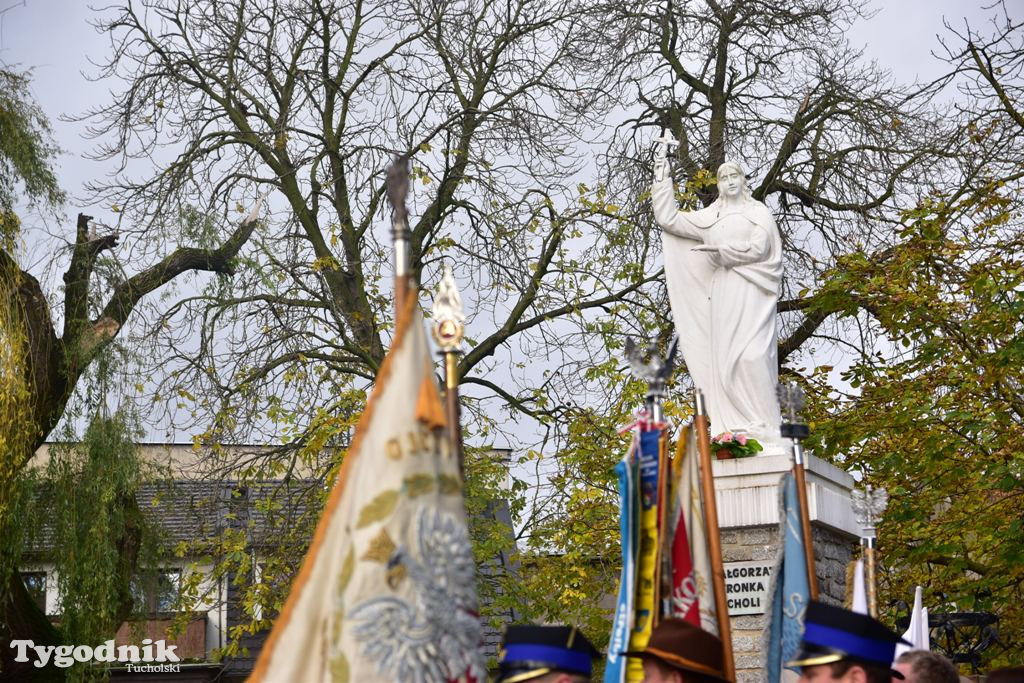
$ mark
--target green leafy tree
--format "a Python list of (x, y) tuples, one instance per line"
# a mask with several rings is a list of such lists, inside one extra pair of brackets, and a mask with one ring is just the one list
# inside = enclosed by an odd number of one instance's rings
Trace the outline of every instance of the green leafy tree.
[[(0, 334), (3, 340), (3, 350), (0, 354), (0, 454), (0, 560), (0, 646), (14, 632), (33, 633), (41, 643), (55, 642), (57, 633), (31, 602), (15, 570), (16, 561), (20, 554), (21, 530), (17, 523), (26, 500), (16, 484), (24, 461), (20, 456), (33, 450), (40, 433), (31, 411), (35, 378), (29, 369), (36, 350), (32, 345), (29, 328), (35, 321), (30, 312), (20, 305), (20, 300), (31, 293), (31, 284), (9, 256), (20, 238), (20, 221), (14, 210), (19, 190), (29, 202), (55, 206), (63, 199), (50, 165), (57, 148), (50, 142), (48, 121), (28, 93), (28, 77), (0, 65)], [(10, 659), (6, 650), (0, 657), (0, 669), (9, 670)]]
[(940, 186), (903, 215), (892, 247), (874, 258), (852, 254), (824, 279), (819, 304), (846, 311), (867, 308), (882, 332), (878, 343), (855, 358), (843, 375), (851, 390), (837, 393), (820, 374), (814, 381), (820, 393), (818, 449), (890, 490), (890, 503), (879, 531), (886, 568), (882, 585), (882, 605), (909, 600), (915, 585), (924, 585), (930, 611), (989, 611), (999, 616), (999, 643), (986, 651), (987, 665), (1013, 664), (1024, 643), (1022, 516), (1024, 512), (1022, 353), (1024, 349), (1022, 227), (1020, 134), (1024, 133), (1024, 120), (1018, 107), (1023, 59), (1022, 24), (1003, 17), (989, 37), (970, 30), (951, 36), (944, 45), (953, 70), (936, 87), (955, 83), (967, 96), (959, 138), (966, 171), (962, 182)]
[[(20, 271), (8, 255), (16, 246), (20, 235), (20, 221), (14, 210), (19, 188), (29, 202), (56, 206), (63, 198), (49, 164), (57, 150), (49, 138), (49, 125), (44, 115), (31, 98), (28, 89), (28, 75), (13, 72), (0, 65), (0, 245), (4, 249), (0, 261), (0, 286), (3, 290), (3, 303), (0, 319), (5, 348), (2, 356), (3, 394), (0, 398), (4, 427), (0, 437), (3, 452), (23, 452), (36, 435), (26, 423), (26, 408), (31, 390), (31, 378), (25, 376), (25, 368), (30, 351), (24, 326), (31, 321), (15, 302), (26, 286)], [(0, 465), (0, 529), (4, 524), (3, 501), (20, 468), (19, 463), (5, 460)]]
[[(160, 546), (160, 528), (145, 517), (137, 502), (141, 484), (152, 484), (164, 477), (155, 464), (143, 461), (138, 448), (139, 432), (123, 412), (111, 416), (95, 415), (82, 436), (72, 441), (50, 444), (46, 469), (29, 471), (20, 482), (27, 500), (24, 518), (43, 521), (25, 530), (29, 543), (23, 557), (51, 565), (57, 576), (58, 601), (61, 606), (59, 629), (63, 643), (98, 644), (111, 637), (130, 616), (146, 608), (133, 602), (132, 582), (145, 574), (144, 564), (159, 566), (158, 557), (169, 554)], [(62, 680), (105, 680), (109, 674), (104, 667), (92, 664), (76, 665), (58, 677)], [(68, 429), (66, 436), (77, 437)]]
[(835, 299), (853, 306), (869, 305), (894, 347), (859, 357), (843, 375), (855, 394), (837, 402), (818, 424), (816, 449), (865, 474), (869, 482), (888, 488), (891, 499), (879, 532), (886, 566), (883, 601), (907, 600), (915, 584), (926, 585), (932, 611), (993, 611), (1001, 618), (1000, 639), (1009, 652), (1019, 652), (1024, 627), (1021, 518), (1024, 513), (1024, 465), (1019, 444), (1024, 435), (1021, 360), (1024, 313), (1018, 293), (1024, 284), (1019, 218), (1001, 183), (991, 182), (951, 203), (937, 198), (906, 214), (900, 241), (883, 260), (848, 259), (825, 287)]
[[(183, 236), (216, 240), (223, 219), (265, 192), (271, 215), (236, 262), (236, 278), (198, 280), (176, 293), (176, 304), (149, 317), (144, 327), (147, 353), (169, 370), (154, 387), (140, 380), (150, 406), (166, 407), (179, 428), (195, 435), (197, 447), (213, 449), (205, 475), (231, 479), (329, 482), (343, 451), (351, 427), (391, 340), (390, 235), (384, 203), (384, 169), (397, 152), (410, 156), (413, 179), (411, 265), (416, 285), (435, 282), (443, 262), (452, 264), (471, 302), (467, 351), (459, 363), (470, 440), (478, 445), (501, 441), (517, 428), (549, 430), (554, 448), (562, 440), (560, 425), (583, 387), (575, 370), (604, 355), (591, 341), (591, 329), (614, 307), (618, 318), (629, 300), (646, 306), (645, 288), (658, 277), (647, 272), (608, 193), (576, 179), (588, 157), (587, 138), (608, 106), (601, 63), (589, 51), (588, 4), (570, 0), (544, 3), (438, 2), (222, 2), (210, 7), (169, 2), (124, 3), (102, 25), (117, 45), (105, 72), (123, 79), (116, 97), (88, 117), (105, 145), (99, 150), (124, 163), (126, 175), (92, 186), (101, 200), (118, 206), (123, 221), (145, 226), (135, 248)], [(469, 458), (471, 509), (483, 511), (505, 494), (485, 458)], [(254, 609), (273, 590), (279, 605), (288, 583), (258, 582), (247, 589), (252, 629), (266, 627), (266, 611)], [(478, 554), (484, 564), (508, 547), (508, 534), (490, 524), (478, 527)], [(178, 152), (138, 178), (127, 177), (130, 161), (171, 143)], [(225, 539), (216, 555), (224, 572), (246, 576), (249, 568), (234, 539)], [(549, 356), (550, 379), (538, 382), (528, 356)], [(302, 555), (289, 549), (274, 564), (290, 577)], [(231, 458), (219, 443), (271, 444)], [(169, 235), (164, 217), (189, 211), (180, 235)], [(321, 495), (310, 485), (305, 509), (317, 510)], [(510, 585), (504, 600), (520, 595)]]
[[(62, 248), (63, 258), (54, 259), (53, 265), (65, 264), (60, 306), (54, 306), (39, 280), (18, 263), (23, 229), (13, 207), (18, 197), (55, 210), (63, 199), (50, 166), (56, 149), (50, 141), (47, 119), (28, 94), (27, 77), (0, 69), (0, 289), (0, 333), (4, 341), (0, 361), (0, 447), (0, 611), (0, 665), (6, 675), (13, 672), (12, 651), (6, 644), (13, 638), (29, 638), (39, 645), (58, 645), (62, 638), (28, 597), (16, 569), (24, 528), (16, 512), (22, 498), (16, 489), (28, 462), (62, 419), (77, 386), (112, 343), (142, 298), (185, 272), (193, 270), (232, 273), (232, 260), (253, 231), (255, 220), (246, 221), (215, 243), (150, 251), (150, 263), (140, 258), (131, 276), (111, 253), (118, 244), (119, 237), (83, 215), (78, 216), (73, 243)], [(51, 680), (59, 669), (30, 669), (26, 677)], [(125, 562), (135, 563), (134, 543), (121, 548)]]
[(5, 223), (4, 236), (9, 239), (16, 233), (17, 223), (13, 213), (18, 196), (22, 196), (31, 201), (58, 206), (64, 199), (52, 170), (50, 163), (57, 150), (51, 141), (49, 123), (45, 115), (32, 98), (28, 88), (29, 74), (17, 73), (0, 64), (0, 212), (10, 224)]

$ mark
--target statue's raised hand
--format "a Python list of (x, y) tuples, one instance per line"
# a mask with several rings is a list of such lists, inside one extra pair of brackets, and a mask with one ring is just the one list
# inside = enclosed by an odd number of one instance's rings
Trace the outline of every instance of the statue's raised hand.
[(668, 129), (663, 129), (662, 136), (654, 141), (655, 143), (653, 167), (654, 178), (655, 182), (660, 182), (666, 179), (669, 175), (669, 170), (668, 154), (671, 147), (679, 144), (672, 136)]
[(653, 173), (655, 182), (661, 182), (668, 176), (669, 168), (669, 164), (666, 151), (666, 145), (660, 144), (655, 147), (653, 165)]

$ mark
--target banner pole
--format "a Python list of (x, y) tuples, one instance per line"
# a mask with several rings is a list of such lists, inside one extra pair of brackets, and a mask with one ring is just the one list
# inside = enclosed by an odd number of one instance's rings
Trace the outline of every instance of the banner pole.
[(408, 220), (408, 212), (405, 202), (409, 187), (409, 161), (407, 155), (396, 156), (386, 171), (386, 193), (393, 210), (392, 227), (394, 250), (394, 300), (396, 320), (400, 311), (404, 310), (405, 301), (410, 293), (409, 270), (409, 256), (411, 236)]
[(866, 595), (870, 616), (877, 618), (878, 613), (877, 596), (877, 564), (878, 560), (876, 547), (877, 525), (887, 507), (888, 495), (884, 488), (877, 488), (867, 483), (862, 489), (856, 489), (852, 492), (854, 513), (862, 529), (861, 541), (864, 548), (864, 555), (866, 575), (865, 580)]
[(818, 585), (814, 555), (813, 539), (809, 516), (809, 506), (802, 446), (798, 440), (793, 438), (794, 465), (793, 470), (796, 484), (800, 508), (802, 534), (804, 538), (804, 553), (808, 576), (808, 584), (811, 599), (818, 600)]
[(446, 351), (444, 355), (445, 365), (445, 405), (449, 436), (454, 450), (454, 454), (457, 459), (460, 475), (465, 476), (464, 470), (465, 466), (461, 427), (461, 411), (459, 395), (458, 356), (458, 351)]
[(877, 590), (876, 585), (876, 560), (874, 542), (875, 538), (868, 538), (864, 550), (866, 560), (865, 565), (867, 575), (866, 588), (866, 594), (870, 617), (878, 618)]
[(695, 408), (694, 425), (700, 457), (701, 482), (707, 531), (719, 634), (723, 646), (724, 664), (724, 677), (730, 681), (735, 681), (735, 667), (729, 615), (725, 589), (725, 576), (711, 459), (709, 424), (702, 393), (698, 388), (695, 392)]
[(805, 394), (796, 382), (777, 385), (779, 404), (783, 415), (780, 430), (780, 435), (791, 440), (793, 457), (793, 472), (798, 496), (803, 543), (810, 598), (818, 600), (818, 584), (815, 564), (813, 539), (810, 518), (805, 469), (806, 465), (801, 441), (809, 436), (809, 426), (802, 421), (800, 414), (805, 404)]

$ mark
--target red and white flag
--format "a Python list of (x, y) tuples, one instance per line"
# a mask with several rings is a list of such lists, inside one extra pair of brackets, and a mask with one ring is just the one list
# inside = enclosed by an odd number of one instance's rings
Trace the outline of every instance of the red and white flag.
[(670, 616), (686, 620), (717, 636), (718, 631), (713, 590), (710, 554), (708, 548), (700, 482), (699, 457), (695, 432), (692, 425), (680, 429), (675, 457), (672, 463), (671, 498), (673, 502), (668, 529), (671, 542), (671, 565), (672, 569), (670, 607)]
[(479, 648), (481, 633), (474, 582), (475, 566), (466, 523), (459, 469), (443, 427), (444, 418), (418, 304), (412, 297), (399, 318), (395, 340), (378, 374), (374, 391), (366, 406), (304, 562), (249, 681), (255, 682), (352, 683), (368, 681), (400, 681), (404, 683), (439, 683), (485, 681), (486, 671)]

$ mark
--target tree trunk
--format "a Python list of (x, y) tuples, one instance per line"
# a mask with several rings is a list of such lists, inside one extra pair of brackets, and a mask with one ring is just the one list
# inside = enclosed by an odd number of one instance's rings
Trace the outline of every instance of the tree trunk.
[(64, 681), (64, 671), (51, 665), (40, 668), (34, 666), (34, 653), (29, 651), (28, 662), (14, 662), (17, 650), (11, 647), (11, 640), (30, 639), (35, 646), (55, 646), (63, 644), (60, 634), (29, 595), (18, 572), (14, 570), (9, 577), (2, 599), (2, 622), (0, 626), (0, 679), (10, 683), (30, 683)]

